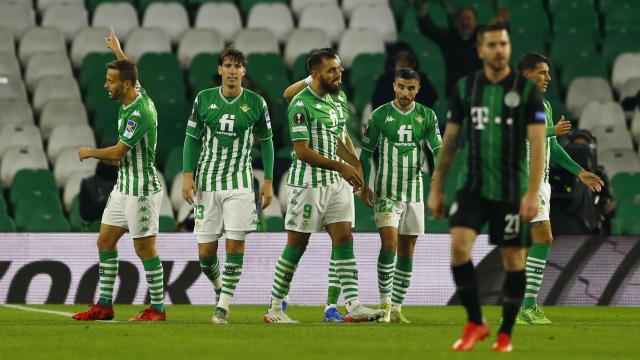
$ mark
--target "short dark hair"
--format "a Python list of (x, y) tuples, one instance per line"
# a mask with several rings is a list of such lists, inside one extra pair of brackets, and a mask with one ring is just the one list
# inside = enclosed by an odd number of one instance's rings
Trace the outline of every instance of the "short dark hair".
[(119, 79), (122, 81), (130, 81), (133, 87), (135, 86), (138, 80), (138, 72), (136, 64), (132, 61), (127, 59), (117, 60), (107, 63), (107, 69), (117, 70), (119, 73)]
[(476, 37), (476, 44), (477, 46), (481, 44), (485, 33), (489, 32), (500, 31), (504, 30), (508, 32), (508, 29), (504, 24), (500, 23), (491, 23), (478, 29)]
[(218, 61), (218, 65), (221, 66), (227, 58), (228, 60), (241, 64), (245, 68), (247, 64), (247, 60), (245, 54), (241, 51), (237, 49), (232, 46), (229, 46), (222, 51), (219, 55)]
[(540, 63), (546, 63), (550, 67), (551, 65), (549, 60), (544, 56), (538, 53), (532, 52), (528, 52), (519, 59), (517, 65), (517, 69), (520, 74), (523, 74), (525, 70), (532, 70)]
[(402, 68), (395, 71), (395, 78), (401, 78), (407, 80), (416, 80), (420, 83), (420, 75), (414, 69), (408, 68)]
[(322, 64), (323, 59), (328, 58), (338, 58), (338, 52), (331, 48), (322, 48), (320, 49), (314, 49), (311, 51), (307, 60), (307, 68), (310, 73), (320, 65)]
[(478, 17), (477, 10), (474, 6), (463, 6), (461, 7), (455, 11), (454, 16), (454, 20), (457, 20), (458, 18), (463, 12), (468, 11), (472, 12), (474, 16), (477, 20)]

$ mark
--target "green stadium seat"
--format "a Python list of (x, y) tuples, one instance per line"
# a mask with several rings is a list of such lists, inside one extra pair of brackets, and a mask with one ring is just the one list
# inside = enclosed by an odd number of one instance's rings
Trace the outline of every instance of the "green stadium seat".
[(0, 194), (0, 215), (3, 214), (7, 214), (8, 212), (8, 208), (3, 194)]
[(492, 4), (487, 1), (479, 0), (453, 0), (451, 2), (454, 9), (458, 9), (465, 6), (469, 6), (475, 9), (477, 13), (478, 21), (481, 24), (485, 24), (490, 23), (492, 19), (495, 15), (495, 10)]
[(17, 229), (20, 231), (24, 230), (32, 219), (36, 218), (41, 219), (43, 215), (47, 215), (55, 217), (57, 215), (63, 216), (62, 208), (58, 194), (49, 192), (33, 192), (25, 194), (21, 197), (19, 202), (15, 205), (15, 220)]
[(600, 0), (600, 12), (606, 17), (607, 14), (614, 9), (619, 8), (629, 11), (633, 11), (635, 9), (639, 6), (640, 1), (636, 0)]
[(178, 58), (175, 54), (159, 53), (146, 53), (140, 58), (138, 65), (140, 82), (147, 88), (149, 82), (161, 82), (162, 84), (171, 86), (175, 84), (179, 84), (183, 83), (182, 72)]
[(382, 75), (385, 71), (386, 54), (372, 54), (364, 53), (356, 56), (351, 68), (349, 81), (352, 87), (357, 87), (361, 81), (377, 81), (378, 77)]
[(187, 0), (187, 4), (191, 6), (192, 7), (197, 7), (203, 4), (210, 3), (230, 3), (235, 4), (235, 0)]
[(588, 53), (578, 53), (577, 56), (567, 59), (567, 61), (562, 72), (561, 85), (567, 89), (570, 83), (574, 78), (582, 76), (591, 76), (607, 78), (607, 71), (604, 59), (596, 54), (586, 52)]
[(510, 29), (512, 31), (519, 32), (517, 31), (541, 32), (544, 36), (548, 36), (550, 32), (549, 29), (549, 20), (547, 14), (540, 1), (534, 1), (530, 2), (525, 2), (513, 4), (509, 7)]
[(437, 117), (439, 126), (442, 128), (444, 128), (446, 124), (447, 118), (448, 106), (448, 102), (446, 98), (444, 97), (439, 97), (435, 104), (434, 105), (432, 110), (435, 112)]
[(374, 212), (373, 208), (369, 207), (363, 202), (359, 196), (355, 196), (355, 209), (356, 217), (355, 226), (353, 230), (356, 232), (377, 232), (377, 227), (375, 223), (374, 216)]
[[(592, 37), (594, 36), (599, 37), (598, 19), (595, 7), (591, 6), (585, 6), (574, 2), (575, 7), (571, 6), (563, 6), (559, 8), (554, 17), (554, 34), (561, 34), (566, 33), (573, 34), (584, 34)], [(565, 4), (571, 4), (571, 2), (562, 2)]]
[(361, 114), (366, 105), (371, 102), (372, 97), (374, 92), (376, 83), (375, 80), (370, 79), (361, 81), (354, 89), (353, 102), (356, 109), (357, 114)]
[(84, 95), (84, 103), (90, 117), (94, 117), (99, 114), (105, 112), (115, 113), (117, 115), (119, 104), (116, 102), (109, 99), (107, 91), (104, 88), (104, 81), (89, 85)]
[(160, 216), (159, 219), (159, 231), (162, 232), (176, 232), (177, 230), (176, 223), (175, 221), (172, 217), (168, 216)]
[(464, 160), (462, 154), (459, 152), (451, 165), (448, 173), (446, 179), (444, 188), (445, 206), (447, 210), (447, 214), (449, 208), (455, 199), (455, 195), (458, 187), (458, 180), (460, 173), (462, 169)]
[(628, 202), (624, 202), (622, 203), (618, 203), (616, 211), (616, 215), (612, 222), (613, 227), (616, 235), (628, 235), (634, 232), (639, 233), (640, 228), (637, 224), (637, 214), (640, 213), (640, 203)]
[(602, 56), (608, 67), (612, 67), (614, 61), (617, 56), (624, 52), (640, 52), (640, 32), (614, 31), (609, 31), (603, 40), (602, 51)]
[(183, 154), (183, 148), (181, 145), (170, 150), (167, 156), (165, 163), (163, 174), (168, 187), (171, 188), (173, 179), (175, 175), (182, 172), (183, 166), (182, 156)]
[(591, 38), (578, 34), (562, 34), (555, 37), (551, 47), (550, 55), (550, 59), (553, 65), (557, 68), (563, 69), (566, 63), (578, 56), (582, 57), (597, 56), (595, 44)]
[(106, 73), (106, 64), (116, 59), (112, 53), (91, 53), (84, 57), (84, 58), (79, 71), (78, 80), (82, 91), (86, 91), (86, 89), (93, 84), (104, 84)]
[(20, 201), (21, 197), (27, 194), (40, 191), (41, 192), (45, 192), (56, 193), (58, 189), (57, 188), (55, 179), (53, 174), (51, 171), (42, 169), (22, 169), (16, 173), (10, 192), (10, 201), (13, 207)]
[(16, 232), (16, 227), (14, 222), (8, 214), (4, 213), (0, 213), (0, 233), (15, 232)]
[(135, 6), (136, 1), (132, 0), (87, 0), (86, 3), (87, 9), (93, 14), (96, 9), (100, 4), (105, 3), (109, 3), (126, 2), (131, 4)]
[(546, 49), (545, 45), (546, 41), (546, 36), (539, 32), (520, 29), (519, 31), (515, 31), (510, 34), (511, 38), (512, 49), (511, 62), (516, 65), (521, 56), (529, 52), (536, 52), (542, 54), (546, 54)]
[(212, 87), (214, 80), (217, 75), (218, 61), (218, 55), (210, 53), (201, 53), (196, 55), (191, 64), (189, 72), (189, 85), (192, 91), (193, 97), (200, 91)]
[(186, 121), (178, 122), (166, 122), (162, 123), (162, 119), (159, 117), (159, 123), (156, 152), (156, 166), (162, 169), (172, 149), (182, 146), (184, 142), (186, 126)]
[(71, 232), (71, 228), (66, 218), (60, 213), (46, 213), (44, 214), (38, 214), (33, 216), (29, 221), (26, 226), (24, 230), (26, 232)]
[(281, 3), (287, 5), (287, 1), (285, 0), (240, 0), (240, 2), (239, 7), (241, 12), (244, 17), (248, 16), (249, 12), (254, 5), (260, 3)]
[(295, 62), (292, 69), (292, 79), (295, 81), (305, 78), (309, 75), (307, 67), (307, 60), (308, 54), (303, 54), (299, 56), (298, 57)]
[(636, 2), (635, 5), (631, 5), (628, 7), (620, 7), (616, 6), (609, 11), (605, 18), (605, 32), (608, 33), (614, 31), (625, 31), (629, 33), (632, 33), (640, 31), (640, 23), (637, 17), (640, 12), (640, 2)]
[(449, 233), (449, 219), (445, 218), (435, 219), (430, 216), (425, 218), (425, 232), (432, 234), (432, 233), (443, 234)]
[(264, 219), (264, 231), (269, 232), (280, 232), (285, 231), (284, 220), (282, 217), (268, 217)]
[(79, 208), (79, 196), (76, 195), (73, 200), (69, 212), (69, 223), (72, 231), (78, 232), (82, 231), (84, 220), (81, 218)]
[(614, 197), (618, 204), (633, 203), (640, 204), (640, 189), (637, 184), (640, 184), (640, 173), (619, 172), (611, 179), (611, 185)]
[(281, 98), (284, 91), (289, 84), (289, 79), (287, 69), (282, 58), (279, 54), (267, 53), (250, 54), (247, 59), (247, 72), (250, 79), (265, 90), (269, 99), (273, 101)]
[(576, 9), (579, 11), (584, 8), (591, 9), (595, 10), (595, 0), (549, 0), (548, 7), (552, 15), (554, 15), (559, 11), (564, 11), (568, 9)]

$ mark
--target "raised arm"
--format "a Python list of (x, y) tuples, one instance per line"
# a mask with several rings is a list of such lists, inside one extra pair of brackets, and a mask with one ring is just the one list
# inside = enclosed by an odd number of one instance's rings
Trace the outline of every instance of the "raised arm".
[(288, 104), (291, 100), (292, 100), (294, 96), (304, 89), (307, 85), (309, 85), (311, 81), (310, 77), (306, 78), (298, 81), (286, 88), (283, 94), (283, 97)]
[(112, 50), (116, 56), (117, 61), (118, 60), (126, 60), (127, 58), (122, 49), (119, 40), (115, 34), (113, 27), (110, 27), (108, 36), (105, 39), (105, 43), (107, 47), (108, 48)]

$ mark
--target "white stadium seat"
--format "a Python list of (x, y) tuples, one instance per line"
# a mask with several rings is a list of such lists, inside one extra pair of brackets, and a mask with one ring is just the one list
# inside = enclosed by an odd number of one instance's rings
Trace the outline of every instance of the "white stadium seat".
[(591, 101), (604, 102), (608, 102), (613, 100), (611, 88), (608, 81), (606, 79), (599, 77), (576, 77), (570, 83), (567, 92), (566, 101), (566, 105), (569, 111), (576, 117), (580, 117), (585, 106)]
[(4, 100), (11, 99), (22, 99), (27, 100), (27, 95), (26, 88), (22, 80), (20, 75), (6, 75), (0, 74), (0, 99)]
[(189, 22), (187, 12), (181, 3), (173, 3), (155, 2), (157, 3), (152, 3), (146, 8), (141, 26), (151, 28), (155, 27), (160, 28), (168, 34), (173, 44), (177, 44), (179, 41), (182, 35), (189, 27)]
[(291, 0), (291, 8), (296, 17), (300, 17), (302, 13), (306, 7), (314, 5), (319, 6), (317, 5), (324, 6), (333, 6), (338, 7), (338, 0)]
[(286, 44), (284, 52), (284, 61), (289, 67), (293, 67), (297, 58), (301, 55), (309, 53), (313, 49), (331, 47), (331, 41), (325, 32), (313, 29), (296, 29), (291, 34)]
[(67, 211), (71, 210), (71, 206), (74, 199), (79, 193), (82, 180), (83, 180), (94, 175), (94, 171), (84, 169), (82, 170), (77, 170), (70, 174), (64, 187), (63, 196), (63, 203)]
[(395, 20), (391, 8), (387, 5), (381, 5), (379, 6), (358, 6), (354, 11), (350, 19), (349, 28), (352, 29), (372, 29), (378, 31), (382, 36), (385, 42), (389, 43), (397, 41), (397, 30)]
[(597, 140), (597, 151), (599, 155), (608, 150), (615, 149), (633, 149), (633, 145), (631, 135), (625, 126), (600, 126), (596, 127), (591, 131)]
[(630, 131), (633, 138), (636, 142), (636, 143), (640, 143), (640, 109), (636, 108), (636, 109), (633, 114), (633, 118), (632, 118)]
[(0, 109), (2, 109), (2, 113), (0, 115), (0, 129), (7, 125), (30, 125), (34, 124), (34, 116), (31, 107), (26, 99), (2, 99), (0, 102)]
[(182, 173), (177, 173), (174, 177), (170, 191), (169, 196), (172, 205), (174, 209), (179, 209), (185, 205), (183, 204), (189, 204), (182, 198), (182, 189), (183, 177)]
[(184, 202), (181, 207), (177, 209), (177, 214), (176, 221), (177, 223), (181, 223), (185, 221), (191, 214), (193, 211), (193, 205), (191, 205), (185, 201)]
[(2, 157), (2, 164), (0, 168), (0, 176), (5, 187), (10, 187), (15, 175), (19, 170), (26, 169), (48, 169), (48, 165), (46, 157), (42, 149), (36, 146), (14, 146), (5, 151)]
[(626, 81), (633, 78), (640, 78), (640, 53), (621, 53), (615, 60), (613, 65), (611, 82), (613, 87), (619, 92)]
[(106, 48), (104, 41), (109, 32), (109, 28), (97, 27), (88, 27), (79, 30), (73, 40), (71, 48), (70, 56), (72, 63), (75, 68), (80, 68), (85, 56), (91, 53), (100, 53), (109, 52), (110, 50)]
[(97, 164), (98, 160), (90, 158), (86, 159), (81, 162), (78, 158), (78, 148), (65, 148), (59, 155), (54, 168), (54, 174), (58, 187), (63, 187), (66, 183), (71, 175), (77, 170), (94, 171)]
[(160, 29), (154, 28), (139, 28), (134, 30), (130, 33), (124, 50), (128, 57), (137, 62), (146, 53), (172, 53), (169, 36), (165, 32)]
[(16, 146), (29, 146), (41, 149), (43, 149), (42, 138), (40, 131), (34, 124), (16, 125), (9, 124), (0, 129), (0, 157), (2, 157), (9, 148)]
[(281, 208), (282, 208), (286, 209), (288, 200), (287, 185), (286, 186), (288, 179), (289, 171), (287, 170), (282, 176), (278, 185), (278, 191), (277, 193)]
[(618, 172), (640, 172), (640, 159), (634, 150), (628, 149), (615, 149), (611, 150), (607, 150), (598, 155), (598, 163), (604, 166), (610, 179), (612, 179)]
[(355, 10), (357, 8), (361, 6), (368, 6), (387, 5), (388, 7), (389, 0), (342, 0), (342, 9), (345, 14), (347, 18), (351, 17)]
[(33, 108), (37, 115), (39, 114), (46, 104), (48, 102), (52, 100), (80, 100), (81, 98), (79, 87), (75, 79), (71, 76), (46, 76), (39, 81), (36, 86), (33, 97)]
[(132, 4), (125, 2), (113, 3), (106, 2), (99, 4), (93, 14), (92, 27), (113, 27), (116, 34), (121, 40), (126, 41), (131, 31), (140, 26), (136, 10)]
[(195, 22), (195, 28), (207, 28), (215, 30), (220, 34), (225, 42), (231, 42), (235, 36), (242, 28), (242, 22), (238, 8), (234, 4), (224, 3), (204, 3), (198, 10)]
[(159, 215), (162, 216), (167, 216), (173, 218), (171, 219), (175, 219), (170, 199), (169, 198), (166, 188), (162, 190), (164, 194), (162, 201)]
[(78, 100), (52, 100), (47, 103), (40, 114), (40, 129), (45, 140), (50, 138), (51, 133), (56, 126), (65, 124), (72, 125), (88, 125), (88, 116), (84, 104)]
[(33, 54), (41, 52), (58, 53), (56, 52), (66, 53), (66, 46), (63, 33), (59, 29), (48, 27), (33, 27), (26, 31), (20, 43), (18, 52), (20, 60), (25, 65), (29, 59)]
[(254, 53), (279, 53), (279, 48), (277, 39), (271, 31), (264, 29), (246, 29), (239, 32), (234, 42), (235, 47), (247, 55)]
[(267, 29), (274, 33), (279, 42), (283, 43), (287, 38), (289, 34), (294, 28), (293, 18), (287, 5), (280, 3), (258, 3), (252, 7), (248, 15), (247, 26), (248, 29)]
[(72, 66), (66, 53), (38, 53), (29, 58), (25, 72), (25, 82), (29, 91), (33, 91), (35, 88), (39, 80), (47, 76), (73, 76)]
[(334, 43), (339, 41), (346, 27), (345, 20), (341, 10), (339, 7), (331, 5), (321, 6), (312, 5), (305, 8), (300, 17), (298, 28), (305, 29), (314, 29), (324, 31)]
[(620, 101), (628, 98), (632, 98), (636, 96), (640, 90), (640, 76), (635, 78), (631, 78), (625, 81), (620, 90), (620, 95), (619, 97)]
[(84, 5), (85, 1), (83, 0), (37, 0), (37, 7), (36, 7), (39, 13), (44, 13), (45, 10), (50, 6), (56, 4), (67, 4)]
[(186, 31), (181, 40), (178, 49), (178, 57), (183, 68), (188, 69), (193, 59), (197, 55), (201, 53), (218, 53), (224, 49), (224, 42), (221, 36), (214, 29), (190, 29)]
[(7, 76), (9, 75), (14, 76), (21, 76), (21, 71), (19, 62), (15, 55), (10, 53), (4, 53), (0, 52), (0, 74)]
[(585, 106), (578, 124), (580, 129), (591, 130), (598, 126), (626, 126), (625, 117), (622, 107), (617, 103), (612, 101), (608, 102), (594, 102), (592, 101)]
[(35, 13), (30, 4), (13, 2), (4, 2), (0, 4), (0, 23), (2, 27), (10, 30), (16, 39), (21, 39), (25, 31), (29, 28), (35, 25)]
[(6, 28), (0, 28), (0, 53), (3, 53), (12, 55), (16, 55), (16, 49), (15, 38), (12, 31)]
[(61, 153), (66, 149), (71, 148), (77, 151), (79, 147), (86, 146), (95, 147), (96, 145), (94, 134), (92, 128), (87, 124), (58, 124), (52, 131), (48, 142), (47, 151), (49, 160), (55, 165)]
[(88, 13), (83, 4), (75, 4), (57, 3), (48, 6), (44, 14), (41, 24), (43, 26), (49, 26), (57, 28), (64, 34), (66, 41), (70, 42), (74, 37), (78, 30), (88, 26)]
[(365, 53), (384, 53), (385, 51), (384, 42), (380, 33), (374, 30), (356, 29), (348, 29), (343, 35), (340, 41), (338, 49), (344, 67), (349, 68), (357, 55)]

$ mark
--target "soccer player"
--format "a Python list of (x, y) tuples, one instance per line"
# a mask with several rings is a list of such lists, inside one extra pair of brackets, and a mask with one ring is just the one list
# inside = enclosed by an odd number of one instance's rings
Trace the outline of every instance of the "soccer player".
[[(257, 216), (254, 192), (251, 150), (255, 137), (260, 141), (265, 175), (265, 181), (261, 188), (261, 205), (264, 209), (270, 204), (273, 196), (273, 168), (274, 152), (269, 114), (265, 100), (255, 93), (242, 87), (242, 80), (246, 73), (246, 57), (241, 51), (228, 47), (219, 55), (218, 72), (222, 79), (222, 86), (201, 91), (195, 99), (192, 112), (187, 124), (183, 155), (183, 183), (182, 194), (186, 201), (194, 205), (195, 225), (194, 232), (198, 243), (199, 257), (202, 270), (212, 283), (216, 292), (217, 304), (211, 322), (215, 324), (228, 324), (229, 307), (243, 270), (244, 241), (247, 234), (257, 229)], [(226, 259), (225, 268), (221, 278), (217, 256), (218, 239), (226, 233)]]
[[(345, 297), (347, 312), (346, 321), (372, 321), (382, 316), (383, 312), (367, 308), (360, 304), (358, 290), (358, 279), (351, 232), (351, 226), (354, 216), (350, 201), (353, 196), (352, 190), (339, 180), (341, 176), (358, 191), (362, 184), (362, 175), (357, 157), (347, 149), (338, 136), (339, 125), (338, 110), (331, 94), (338, 94), (343, 70), (336, 53), (331, 49), (312, 50), (307, 62), (308, 69), (313, 79), (311, 84), (293, 98), (288, 109), (289, 126), (295, 152), (288, 179), (288, 203), (285, 224), (287, 231), (287, 244), (276, 264), (270, 306), (263, 320), (268, 323), (294, 323), (282, 310), (282, 301), (288, 291), (297, 266), (306, 248), (311, 234), (325, 228), (332, 240), (332, 250), (336, 259), (336, 272)], [(346, 160), (348, 164), (337, 161), (337, 156)]]
[(106, 40), (106, 46), (115, 53), (117, 60), (107, 64), (106, 82), (104, 86), (108, 93), (109, 98), (121, 103), (118, 116), (118, 143), (110, 147), (98, 149), (83, 147), (79, 149), (79, 159), (94, 158), (119, 166), (117, 183), (111, 193), (103, 214), (97, 245), (99, 254), (99, 301), (88, 310), (71, 316), (77, 320), (111, 320), (114, 316), (112, 305), (112, 293), (118, 269), (117, 241), (128, 231), (133, 240), (136, 253), (142, 261), (149, 287), (151, 306), (128, 321), (157, 321), (166, 319), (164, 304), (163, 266), (156, 250), (156, 237), (159, 225), (159, 215), (163, 194), (162, 187), (154, 165), (157, 134), (157, 113), (153, 102), (138, 82), (138, 72), (135, 64), (127, 59), (112, 28)]
[[(363, 150), (360, 159), (364, 176), (364, 185), (360, 196), (367, 205), (374, 206), (375, 220), (381, 239), (381, 247), (377, 263), (378, 283), (381, 300), (381, 308), (385, 310), (384, 322), (393, 322), (410, 323), (400, 310), (409, 287), (412, 271), (413, 253), (418, 235), (424, 233), (424, 212), (422, 176), (421, 168), (424, 160), (422, 152), (425, 144), (430, 147), (436, 160), (441, 146), (441, 139), (436, 115), (432, 110), (414, 101), (420, 87), (420, 75), (412, 69), (398, 69), (396, 73), (393, 85), (395, 96), (394, 100), (377, 108), (372, 114), (362, 140)], [(374, 187), (375, 193), (367, 186), (371, 168), (371, 157), (375, 148), (379, 149)], [(398, 258), (395, 262), (396, 250)]]
[[(503, 321), (492, 350), (500, 352), (512, 351), (511, 335), (514, 322), (524, 296), (526, 278), (524, 269), (526, 252), (531, 242), (527, 224), (538, 212), (538, 195), (543, 174), (546, 119), (540, 93), (532, 82), (511, 70), (509, 63), (511, 47), (508, 31), (501, 25), (489, 25), (479, 30), (477, 36), (478, 55), (483, 60), (483, 70), (468, 75), (457, 83), (451, 102), (448, 122), (441, 151), (432, 182), (428, 205), (434, 218), (442, 216), (444, 211), (443, 183), (458, 146), (459, 136), (463, 137), (462, 155), (465, 165), (461, 173), (458, 192), (450, 210), (450, 232), (452, 239), (452, 271), (458, 295), (467, 312), (468, 318), (462, 337), (453, 344), (453, 351), (467, 351), (473, 349), (476, 342), (489, 337), (489, 329), (482, 317), (476, 274), (471, 259), (472, 246), (483, 225), (488, 221), (490, 243), (499, 246), (506, 274), (503, 290)], [(529, 142), (530, 161), (527, 166), (527, 138)]]
[[(340, 282), (336, 270), (335, 255), (332, 250), (328, 273), (329, 287), (328, 285), (327, 299), (323, 317), (323, 322), (343, 322), (344, 318), (337, 308), (337, 305), (341, 291)], [(347, 130), (346, 125), (349, 120), (349, 108), (347, 96), (341, 88), (337, 94), (330, 94), (335, 104), (338, 111), (338, 135), (352, 154), (356, 154), (355, 148)], [(282, 95), (289, 104), (292, 98), (312, 83), (312, 75), (289, 86)], [(351, 219), (352, 227), (355, 222), (355, 206), (353, 196), (349, 200), (354, 217)], [(343, 182), (345, 186), (352, 189), (352, 187), (342, 178), (339, 180)], [(339, 159), (337, 160), (346, 164), (345, 160)], [(283, 302), (283, 309), (284, 309), (286, 302)]]
[[(551, 322), (537, 304), (537, 297), (541, 287), (550, 247), (553, 241), (550, 220), (550, 198), (551, 188), (549, 182), (549, 165), (550, 161), (558, 164), (576, 176), (591, 190), (600, 192), (603, 182), (597, 175), (587, 171), (571, 159), (557, 141), (556, 136), (569, 133), (571, 124), (562, 117), (554, 127), (551, 104), (544, 98), (543, 103), (546, 115), (547, 137), (545, 144), (546, 159), (539, 196), (539, 212), (530, 224), (533, 244), (530, 249), (526, 261), (526, 273), (527, 281), (523, 305), (519, 312), (516, 320), (516, 324), (550, 324)], [(538, 53), (527, 53), (518, 60), (518, 72), (525, 77), (535, 82), (537, 87), (544, 94), (551, 80), (549, 72), (550, 68), (550, 63), (548, 59)]]

